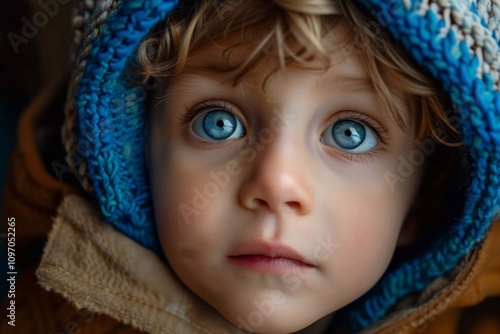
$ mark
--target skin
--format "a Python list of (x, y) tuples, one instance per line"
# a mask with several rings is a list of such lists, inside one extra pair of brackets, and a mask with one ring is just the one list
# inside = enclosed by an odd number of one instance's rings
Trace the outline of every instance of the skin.
[[(402, 157), (407, 158), (416, 148), (413, 130), (406, 133), (396, 126), (370, 84), (369, 75), (354, 54), (345, 59), (340, 49), (330, 51), (331, 65), (326, 71), (313, 71), (290, 66), (271, 75), (262, 90), (264, 81), (277, 64), (271, 59), (247, 75), (235, 87), (229, 80), (231, 73), (199, 71), (200, 67), (213, 67), (214, 60), (221, 59), (226, 46), (213, 44), (196, 55), (185, 71), (170, 82), (167, 96), (163, 90), (156, 93), (158, 100), (151, 113), (149, 136), (149, 166), (158, 234), (166, 257), (174, 272), (186, 286), (216, 309), (228, 320), (240, 328), (256, 333), (320, 332), (334, 312), (358, 298), (378, 281), (386, 269), (395, 250), (402, 225), (418, 188), (422, 172), (422, 166), (395, 187), (390, 185), (384, 175), (388, 172), (398, 175)], [(360, 123), (367, 122), (366, 131), (374, 134), (376, 145), (362, 152), (350, 152), (332, 145), (328, 135), (332, 125), (341, 119), (354, 119)], [(244, 131), (241, 136), (218, 142), (201, 138), (195, 127), (210, 110), (230, 110), (240, 122)], [(280, 243), (294, 249), (308, 264), (259, 258), (248, 267), (232, 260), (240, 248), (250, 242)], [(231, 54), (229, 61), (240, 62), (251, 49), (242, 47)], [(198, 115), (186, 120), (187, 108), (198, 108)], [(330, 36), (329, 42), (340, 43), (341, 37)], [(208, 101), (215, 102), (219, 107), (204, 108)], [(403, 115), (409, 120), (409, 110), (402, 110)]]

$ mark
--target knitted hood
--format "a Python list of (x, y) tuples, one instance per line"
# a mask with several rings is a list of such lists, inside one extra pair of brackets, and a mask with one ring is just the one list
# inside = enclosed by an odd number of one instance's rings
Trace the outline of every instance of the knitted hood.
[[(380, 319), (405, 295), (421, 291), (433, 281), (453, 268), (482, 241), (500, 207), (500, 63), (499, 42), (500, 2), (487, 0), (434, 1), (430, 0), (356, 0), (360, 5), (365, 7), (379, 23), (401, 42), (418, 63), (432, 74), (449, 94), (452, 102), (461, 119), (461, 131), (466, 150), (467, 174), (464, 195), (455, 209), (454, 220), (432, 245), (418, 257), (390, 271), (351, 309), (351, 322), (355, 329), (365, 328)], [(174, 0), (79, 1), (76, 10), (75, 58), (71, 85), (65, 110), (66, 120), (63, 135), (66, 146), (68, 164), (78, 170), (82, 186), (92, 194), (104, 219), (121, 232), (153, 251), (160, 249), (156, 234), (144, 155), (146, 122), (145, 107), (147, 88), (130, 84), (126, 74), (127, 64), (141, 41), (156, 24), (167, 17), (178, 3)]]

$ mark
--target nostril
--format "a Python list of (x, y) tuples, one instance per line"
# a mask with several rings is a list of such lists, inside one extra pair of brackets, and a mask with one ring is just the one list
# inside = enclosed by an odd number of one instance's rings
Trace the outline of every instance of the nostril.
[(285, 203), (287, 204), (285, 205), (287, 205), (292, 208), (297, 209), (300, 207), (300, 203), (296, 201), (289, 201)]
[(257, 206), (260, 207), (269, 207), (269, 204), (264, 200), (257, 198), (254, 199), (254, 200)]

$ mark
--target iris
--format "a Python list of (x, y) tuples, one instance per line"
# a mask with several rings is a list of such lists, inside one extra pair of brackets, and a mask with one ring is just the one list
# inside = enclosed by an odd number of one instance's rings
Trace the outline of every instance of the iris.
[(219, 109), (211, 110), (196, 118), (192, 127), (193, 132), (198, 136), (208, 141), (222, 141), (230, 139), (243, 137), (245, 132), (242, 124), (236, 116), (231, 112)]
[(347, 150), (351, 150), (355, 149), (361, 145), (364, 141), (366, 137), (366, 131), (363, 125), (357, 122), (350, 120), (343, 120), (336, 122), (332, 128), (332, 136), (335, 141), (340, 148)]
[(217, 140), (224, 140), (229, 138), (233, 134), (236, 129), (237, 123), (235, 116), (228, 112), (220, 110), (213, 110), (206, 114), (203, 120), (203, 127), (207, 135), (211, 138)]

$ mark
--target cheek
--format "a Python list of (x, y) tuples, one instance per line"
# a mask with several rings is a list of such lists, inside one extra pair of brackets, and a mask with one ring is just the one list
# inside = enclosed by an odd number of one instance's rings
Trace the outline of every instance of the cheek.
[(379, 196), (372, 197), (365, 195), (365, 198), (358, 200), (356, 205), (347, 205), (340, 209), (343, 214), (339, 219), (343, 224), (337, 228), (337, 235), (335, 239), (338, 245), (335, 258), (328, 268), (333, 277), (337, 277), (339, 281), (344, 281), (346, 287), (354, 287), (361, 293), (372, 286), (384, 273), (393, 255), (398, 237), (398, 233), (404, 218), (396, 213), (395, 203), (386, 200), (381, 201)]
[(161, 244), (166, 257), (174, 268), (180, 263), (189, 268), (194, 268), (211, 255), (206, 253), (206, 249), (211, 249), (224, 238), (230, 237), (231, 233), (224, 229), (224, 220), (220, 217), (225, 217), (227, 212), (231, 212), (229, 206), (231, 202), (227, 198), (228, 190), (223, 188), (210, 177), (209, 167), (198, 162), (193, 163), (192, 159), (184, 159), (171, 151), (163, 155), (167, 158), (156, 160), (151, 167), (151, 177), (156, 224)]
[(170, 244), (179, 243), (184, 239), (184, 235), (196, 233), (197, 229), (203, 229), (204, 225), (196, 224), (200, 214), (210, 203), (208, 198), (202, 192), (204, 179), (199, 170), (192, 164), (175, 163), (170, 159), (166, 159), (152, 166), (152, 176), (151, 178), (156, 222), (158, 230), (162, 243)]
[[(163, 244), (181, 244), (182, 239), (171, 237), (190, 229), (192, 216), (198, 214), (198, 209), (192, 206), (193, 198), (193, 186), (198, 174), (193, 170), (194, 165), (184, 165), (178, 156), (177, 151), (171, 148), (173, 145), (167, 140), (165, 145), (160, 145), (158, 141), (154, 141), (154, 136), (153, 139), (149, 171), (155, 215), (156, 224), (161, 242)], [(185, 215), (180, 214), (184, 208)], [(190, 179), (193, 183), (188, 182)]]
[(393, 158), (385, 160), (379, 164), (363, 165), (353, 165), (349, 168), (336, 173), (339, 177), (331, 180), (331, 187), (325, 187), (336, 191), (320, 191), (321, 197), (330, 199), (324, 202), (324, 215), (331, 218), (331, 224), (327, 228), (333, 239), (338, 245), (327, 269), (332, 276), (344, 281), (345, 286), (355, 286), (361, 291), (371, 286), (382, 276), (391, 260), (394, 253), (401, 228), (419, 185), (422, 167), (415, 167), (414, 173), (408, 177), (396, 187), (391, 187), (384, 176), (387, 172), (398, 173), (399, 159), (397, 155)]

